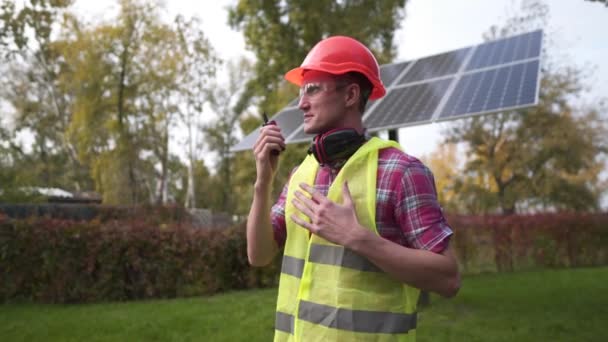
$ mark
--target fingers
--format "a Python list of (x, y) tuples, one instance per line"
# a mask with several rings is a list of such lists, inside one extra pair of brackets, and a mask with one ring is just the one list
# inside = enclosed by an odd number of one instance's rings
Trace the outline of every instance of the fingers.
[(264, 144), (273, 143), (283, 148), (285, 147), (284, 138), (280, 130), (277, 126), (265, 126), (260, 130), (260, 134), (254, 146), (254, 150), (261, 150)]
[(292, 221), (301, 226), (309, 230), (313, 229), (312, 228), (312, 224), (295, 215), (292, 214), (290, 217)]
[(304, 196), (301, 192), (297, 191), (296, 190), (294, 194), (297, 198), (298, 199), (294, 199), (292, 202), (296, 208), (300, 210), (303, 213), (310, 218), (312, 218), (314, 214), (314, 209), (315, 203), (313, 202), (308, 198)]
[(314, 188), (309, 185), (305, 183), (300, 183), (300, 188), (310, 195), (314, 202), (318, 203), (322, 203), (328, 199), (319, 192), (314, 190)]
[(259, 159), (269, 155), (272, 150), (281, 151), (285, 149), (285, 141), (283, 136), (279, 127), (275, 125), (270, 125), (262, 127), (260, 131), (260, 135), (256, 141), (254, 145), (253, 149), (255, 156)]
[(350, 205), (353, 203), (352, 196), (348, 187), (348, 183), (345, 181), (343, 185), (343, 190), (342, 188), (343, 196), (343, 204), (346, 205)]

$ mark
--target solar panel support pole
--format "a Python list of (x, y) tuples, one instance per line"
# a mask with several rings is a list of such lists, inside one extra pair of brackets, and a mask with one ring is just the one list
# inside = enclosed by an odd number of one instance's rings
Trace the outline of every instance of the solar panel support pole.
[(399, 142), (399, 133), (397, 129), (392, 129), (388, 130), (388, 139), (391, 140), (398, 142)]

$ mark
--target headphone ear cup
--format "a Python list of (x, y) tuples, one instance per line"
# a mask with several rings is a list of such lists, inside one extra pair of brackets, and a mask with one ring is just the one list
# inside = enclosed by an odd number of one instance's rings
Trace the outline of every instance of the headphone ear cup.
[(317, 161), (321, 164), (325, 164), (326, 163), (326, 159), (324, 153), (324, 145), (323, 147), (324, 139), (325, 134), (321, 134), (315, 137), (315, 145)]
[(320, 155), (319, 146), (320, 135), (316, 135), (313, 139), (312, 141), (308, 152), (312, 154), (314, 156), (318, 163), (322, 164), (322, 159)]
[(312, 153), (319, 164), (324, 165), (332, 163), (336, 161), (346, 161), (366, 140), (365, 136), (360, 134), (353, 129), (334, 129), (334, 130), (316, 135), (312, 141), (308, 153)]

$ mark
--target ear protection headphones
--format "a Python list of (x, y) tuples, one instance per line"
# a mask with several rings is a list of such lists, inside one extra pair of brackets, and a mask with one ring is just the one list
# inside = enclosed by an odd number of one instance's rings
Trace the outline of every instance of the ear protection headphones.
[(328, 165), (332, 167), (341, 167), (358, 149), (367, 140), (364, 134), (359, 134), (355, 129), (349, 128), (344, 128), (340, 129), (334, 129), (324, 133), (315, 136), (308, 151), (308, 153), (313, 155), (320, 165)]

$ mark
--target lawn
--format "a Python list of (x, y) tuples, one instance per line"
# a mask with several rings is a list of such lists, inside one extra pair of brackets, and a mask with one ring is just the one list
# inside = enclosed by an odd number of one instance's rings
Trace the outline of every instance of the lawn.
[[(605, 341), (608, 316), (608, 268), (561, 270), (507, 274), (489, 274), (465, 277), (461, 291), (455, 299), (445, 300), (433, 297), (431, 306), (420, 311), (417, 341)], [(58, 305), (12, 304), (0, 305), (0, 334), (2, 341), (246, 341), (268, 341), (272, 339), (274, 308), (276, 289), (229, 293), (212, 297), (138, 302), (79, 305)]]

